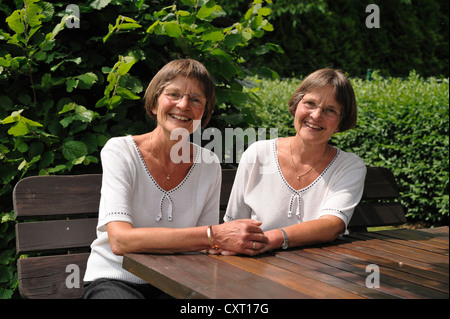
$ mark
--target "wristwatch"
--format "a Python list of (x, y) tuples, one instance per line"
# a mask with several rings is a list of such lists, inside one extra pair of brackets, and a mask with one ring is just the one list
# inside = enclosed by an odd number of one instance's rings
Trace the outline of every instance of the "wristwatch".
[(284, 239), (283, 244), (281, 246), (282, 249), (285, 250), (288, 248), (289, 242), (287, 234), (284, 230), (285, 229), (280, 228), (281, 231), (283, 235)]

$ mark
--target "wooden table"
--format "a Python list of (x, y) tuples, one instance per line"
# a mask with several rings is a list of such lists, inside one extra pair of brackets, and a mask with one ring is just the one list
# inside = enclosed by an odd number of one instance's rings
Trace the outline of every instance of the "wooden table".
[(278, 251), (254, 257), (240, 256), (215, 256), (202, 253), (195, 253), (168, 255), (142, 254), (125, 254), (122, 267), (176, 298), (185, 299), (209, 298), (214, 299), (285, 299), (316, 298), (363, 299), (368, 298), (449, 299), (449, 227), (436, 228), (415, 230), (405, 229), (353, 234), (328, 244)]

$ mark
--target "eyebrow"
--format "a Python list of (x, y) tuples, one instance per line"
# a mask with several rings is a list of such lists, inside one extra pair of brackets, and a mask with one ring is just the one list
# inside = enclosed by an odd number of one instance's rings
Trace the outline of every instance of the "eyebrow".
[[(177, 87), (169, 88), (171, 87), (167, 88), (166, 86), (165, 90), (172, 92), (174, 92), (179, 93), (183, 91), (179, 88)], [(197, 97), (205, 97), (205, 95), (201, 93), (194, 92), (192, 93), (186, 93), (184, 94), (189, 94), (190, 96)]]
[[(314, 102), (312, 103), (317, 104), (317, 100), (312, 97), (305, 98), (305, 96), (303, 96), (302, 101), (304, 100), (310, 102)], [(333, 105), (326, 105), (323, 107), (328, 108), (333, 108), (335, 110), (340, 111), (341, 108), (339, 106)]]

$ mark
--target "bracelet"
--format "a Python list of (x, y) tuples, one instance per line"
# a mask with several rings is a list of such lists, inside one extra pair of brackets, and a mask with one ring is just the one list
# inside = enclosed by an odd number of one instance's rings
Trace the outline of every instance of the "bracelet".
[(211, 225), (207, 227), (207, 233), (208, 239), (212, 250), (213, 249), (219, 249), (219, 246), (214, 244), (213, 234), (212, 230), (212, 226)]
[(282, 232), (284, 240), (281, 247), (284, 251), (285, 250), (288, 248), (289, 244), (289, 240), (287, 234), (285, 230), (281, 228), (278, 229)]

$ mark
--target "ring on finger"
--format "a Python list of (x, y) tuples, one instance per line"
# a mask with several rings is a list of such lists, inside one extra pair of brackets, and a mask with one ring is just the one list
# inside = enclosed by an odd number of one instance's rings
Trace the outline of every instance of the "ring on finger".
[(255, 249), (256, 243), (257, 242), (253, 241), (253, 249)]

